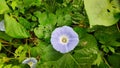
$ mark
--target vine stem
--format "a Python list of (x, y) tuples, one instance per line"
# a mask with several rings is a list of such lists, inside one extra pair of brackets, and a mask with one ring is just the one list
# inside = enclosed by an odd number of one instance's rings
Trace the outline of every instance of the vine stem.
[(6, 51), (14, 55), (14, 53), (10, 51), (6, 48), (3, 46), (2, 46)]
[[(31, 57), (31, 54), (30, 49), (32, 48), (28, 47), (28, 57)], [(30, 39), (26, 39), (26, 44), (24, 45), (28, 45), (28, 40)]]
[(117, 26), (118, 31), (120, 32), (119, 24), (116, 24)]
[[(17, 44), (9, 42), (4, 41), (0, 39), (0, 42), (4, 44), (12, 45), (19, 45), (21, 44)], [(6, 46), (7, 46), (8, 45), (6, 45)]]
[(31, 49), (29, 46), (28, 53), (29, 57), (31, 57), (30, 49)]
[(109, 68), (110, 68), (112, 67), (108, 64), (107, 60), (103, 57), (104, 62), (108, 65)]

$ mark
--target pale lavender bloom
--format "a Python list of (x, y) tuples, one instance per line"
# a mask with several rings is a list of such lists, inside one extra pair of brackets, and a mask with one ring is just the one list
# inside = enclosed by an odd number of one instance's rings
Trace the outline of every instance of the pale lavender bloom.
[(5, 31), (4, 21), (3, 19), (0, 23), (0, 31)]
[(36, 68), (37, 61), (36, 58), (29, 58), (25, 59), (22, 63), (23, 64), (27, 64), (31, 67), (29, 68)]
[(78, 35), (71, 27), (67, 26), (63, 26), (63, 27), (56, 28), (52, 33), (51, 38), (51, 43), (54, 49), (62, 53), (66, 53), (69, 52), (74, 49), (77, 45), (79, 41), (79, 39)]

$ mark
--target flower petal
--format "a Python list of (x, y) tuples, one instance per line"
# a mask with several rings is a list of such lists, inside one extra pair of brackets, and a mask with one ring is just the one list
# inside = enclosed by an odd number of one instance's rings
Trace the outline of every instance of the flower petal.
[(63, 26), (61, 29), (61, 33), (66, 35), (71, 38), (78, 38), (78, 36), (76, 32), (70, 27), (66, 26)]
[(25, 59), (22, 63), (23, 64), (29, 64), (29, 62), (32, 62), (31, 68), (35, 68), (37, 63), (37, 60), (34, 58), (29, 58)]
[[(77, 45), (79, 41), (78, 35), (77, 34), (71, 27), (67, 26), (62, 26), (64, 27), (59, 27), (55, 29), (52, 33), (51, 38), (51, 43), (54, 49), (62, 53), (66, 53), (69, 52), (74, 49)], [(61, 39), (59, 39), (63, 36), (67, 36), (68, 38), (67, 37), (68, 41), (67, 43), (66, 41), (66, 44), (65, 42), (61, 43)], [(63, 43), (64, 43), (65, 43), (64, 45)]]
[(62, 53), (66, 52), (67, 50), (65, 46), (67, 45), (63, 45), (59, 42), (57, 42), (51, 41), (53, 46), (53, 48)]
[(73, 38), (75, 39), (69, 40), (68, 46), (69, 50), (73, 50), (77, 45), (79, 43), (79, 39), (77, 38)]
[(4, 21), (3, 19), (0, 23), (0, 29), (1, 31), (5, 31)]

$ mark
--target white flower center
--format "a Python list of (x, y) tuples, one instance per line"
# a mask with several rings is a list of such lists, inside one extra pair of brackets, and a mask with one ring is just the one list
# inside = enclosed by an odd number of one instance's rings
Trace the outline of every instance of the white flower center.
[(64, 35), (60, 37), (60, 42), (63, 44), (67, 44), (69, 40), (67, 36)]

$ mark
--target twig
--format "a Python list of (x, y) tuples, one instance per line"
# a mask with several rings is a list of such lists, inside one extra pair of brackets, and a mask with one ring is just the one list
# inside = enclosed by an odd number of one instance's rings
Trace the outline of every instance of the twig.
[(10, 51), (6, 48), (3, 46), (2, 46), (6, 51), (14, 55), (14, 53)]

